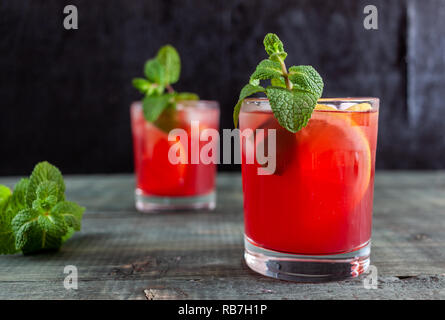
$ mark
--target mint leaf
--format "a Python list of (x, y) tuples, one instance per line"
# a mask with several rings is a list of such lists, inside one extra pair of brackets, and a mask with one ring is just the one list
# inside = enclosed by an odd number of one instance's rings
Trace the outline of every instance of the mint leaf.
[(23, 178), (19, 180), (19, 181), (15, 186), (12, 195), (10, 203), (9, 202), (10, 209), (16, 213), (26, 207), (26, 192), (28, 187), (29, 181), (29, 179), (25, 178)]
[(148, 96), (144, 98), (143, 103), (143, 107), (144, 115), (147, 121), (152, 122), (156, 121), (164, 110), (166, 109), (172, 96), (171, 94), (163, 94), (165, 95), (157, 96)]
[(12, 229), (15, 234), (15, 245), (17, 249), (22, 250), (24, 254), (49, 249), (59, 249), (62, 243), (62, 237), (67, 233), (68, 229), (64, 219), (61, 215), (52, 213), (40, 214), (36, 210), (30, 209), (24, 209), (15, 216), (12, 221)]
[[(28, 179), (21, 179), (15, 186), (12, 195), (9, 189), (6, 190), (0, 186), (0, 249), (0, 254), (13, 254), (17, 252), (15, 244), (15, 237), (11, 223), (17, 212), (26, 207), (25, 196), (28, 183)], [(9, 197), (7, 196), (9, 192)]]
[(68, 227), (68, 232), (61, 238), (61, 242), (64, 243), (72, 237), (76, 231), (76, 230), (72, 229), (74, 228)]
[(47, 162), (41, 162), (36, 165), (29, 179), (29, 183), (26, 190), (26, 201), (27, 207), (32, 207), (33, 201), (37, 199), (37, 190), (41, 182), (50, 181), (54, 182), (57, 186), (58, 190), (57, 195), (57, 200), (60, 201), (64, 200), (65, 185), (62, 174), (58, 169)]
[(280, 62), (269, 60), (270, 59), (266, 59), (262, 61), (261, 61), (257, 67), (256, 68), (255, 72), (251, 75), (249, 83), (254, 85), (258, 85), (257, 80), (275, 79), (279, 79), (282, 75), (282, 71)]
[(46, 234), (47, 238), (42, 248), (54, 248), (48, 241), (50, 237), (54, 237), (54, 243), (59, 243), (60, 239), (65, 235), (68, 230), (68, 227), (63, 216), (61, 214), (54, 212), (50, 212), (45, 214), (40, 214), (38, 220), (39, 225)]
[(237, 127), (240, 110), (244, 99), (256, 93), (261, 92), (265, 92), (265, 90), (262, 86), (256, 85), (248, 84), (243, 87), (243, 88), (240, 93), (238, 101), (234, 109), (233, 118), (234, 123), (235, 127)]
[[(37, 220), (39, 214), (32, 210), (26, 209), (21, 211), (16, 215), (12, 221), (12, 229), (15, 234), (15, 244), (16, 248), (20, 250), (26, 247), (28, 251), (32, 250), (34, 249), (29, 240), (33, 235), (33, 230), (39, 229)], [(36, 246), (35, 250), (39, 250), (41, 246), (41, 242), (40, 239), (37, 239)]]
[(284, 61), (287, 56), (287, 54), (284, 50), (283, 44), (276, 34), (270, 33), (268, 33), (265, 37), (263, 42), (264, 44), (265, 49), (271, 60), (279, 62)]
[(13, 217), (13, 211), (9, 209), (8, 205), (11, 199), (11, 193), (10, 189), (5, 186), (0, 185), (0, 254), (12, 254), (16, 252), (15, 243), (15, 238), (11, 228), (11, 221)]
[(317, 97), (309, 93), (297, 90), (290, 90), (279, 87), (267, 87), (266, 93), (270, 101), (270, 104), (273, 112), (280, 125), (286, 129), (294, 133), (306, 126), (310, 118), (317, 101)]
[(9, 211), (9, 216), (6, 212), (1, 213), (0, 220), (0, 255), (3, 254), (13, 254), (17, 252), (18, 250), (16, 249), (15, 242), (15, 237), (11, 227), (11, 223), (12, 217), (10, 214), (13, 211)]
[(300, 65), (302, 66), (293, 66), (289, 68), (289, 78), (293, 85), (294, 85), (294, 89), (297, 89), (309, 92), (313, 94), (317, 97), (317, 101), (321, 97), (323, 90), (324, 85), (321, 77), (315, 69), (311, 66)]
[(165, 88), (164, 86), (156, 83), (152, 83), (149, 81), (145, 79), (141, 78), (136, 78), (132, 80), (132, 82), (134, 87), (139, 90), (142, 94), (147, 95), (154, 95), (152, 94), (158, 95), (162, 94), (164, 92)]
[(177, 93), (174, 98), (175, 98), (175, 101), (194, 100), (199, 100), (199, 96), (193, 93), (185, 92), (181, 92), (183, 93)]
[(68, 228), (68, 232), (62, 237), (62, 242), (64, 242), (71, 238), (75, 231), (80, 231), (81, 227), (81, 222), (82, 218), (85, 208), (82, 207), (73, 202), (65, 201), (66, 202), (61, 202), (56, 205), (51, 211), (55, 214), (59, 214), (64, 217), (66, 224)]
[(1, 213), (3, 208), (6, 207), (7, 203), (8, 203), (11, 196), (11, 190), (7, 187), (3, 185), (0, 185), (0, 213)]
[(143, 78), (134, 78), (132, 81), (133, 86), (137, 89), (143, 94), (145, 94), (149, 93), (152, 88), (151, 83), (147, 80)]
[(17, 252), (18, 250), (16, 249), (15, 242), (15, 237), (13, 231), (11, 227), (11, 222), (12, 218), (9, 214), (7, 217), (5, 211), (0, 218), (0, 255), (3, 254), (13, 254)]
[(161, 47), (157, 54), (156, 58), (160, 63), (163, 67), (165, 71), (165, 84), (172, 84), (176, 83), (179, 79), (181, 70), (181, 63), (180, 58), (178, 53), (174, 47), (170, 45), (166, 45)]
[(44, 181), (40, 183), (38, 187), (36, 193), (38, 201), (39, 200), (44, 200), (53, 199), (53, 201), (57, 201), (59, 192), (57, 184), (53, 181)]
[(61, 215), (65, 220), (66, 225), (70, 228), (72, 228), (76, 231), (80, 231), (81, 227), (81, 222), (82, 218), (85, 208), (80, 206), (75, 203), (67, 201), (59, 203), (51, 209), (51, 214)]
[(281, 77), (279, 78), (271, 79), (271, 85), (275, 87), (279, 87), (286, 88), (286, 86), (285, 81), (283, 77)]
[(44, 181), (39, 184), (36, 193), (38, 199), (34, 200), (32, 206), (34, 210), (41, 212), (45, 212), (51, 209), (58, 201), (58, 187), (56, 183), (52, 181)]
[(166, 81), (164, 80), (166, 79), (165, 70), (161, 63), (156, 59), (150, 59), (145, 63), (144, 70), (145, 75), (149, 81), (156, 83), (160, 85), (165, 85)]

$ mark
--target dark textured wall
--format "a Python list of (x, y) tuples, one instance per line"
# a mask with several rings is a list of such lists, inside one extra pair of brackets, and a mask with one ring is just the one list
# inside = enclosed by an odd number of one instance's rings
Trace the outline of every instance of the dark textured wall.
[[(377, 167), (391, 169), (397, 168), (430, 169), (445, 168), (445, 137), (443, 128), (445, 92), (445, 0), (402, 0), (382, 1), (332, 0), (237, 0), (161, 0), (156, 1), (128, 0), (0, 0), (0, 142), (0, 175), (24, 174), (30, 171), (35, 162), (45, 159), (55, 163), (66, 173), (127, 172), (132, 171), (132, 149), (129, 116), (129, 104), (140, 97), (131, 85), (131, 79), (142, 74), (142, 65), (162, 44), (171, 43), (179, 50), (183, 61), (183, 72), (177, 89), (198, 92), (202, 98), (220, 100), (222, 112), (221, 128), (232, 128), (231, 113), (239, 92), (259, 60), (265, 57), (262, 40), (266, 32), (275, 32), (283, 39), (290, 64), (311, 64), (321, 73), (325, 82), (324, 96), (376, 96), (381, 98), (381, 107)], [(63, 6), (74, 3), (79, 9), (79, 30), (68, 31), (63, 28)], [(379, 8), (379, 30), (366, 31), (363, 27), (363, 7), (372, 3)], [(240, 169), (236, 166), (220, 166), (221, 170)]]

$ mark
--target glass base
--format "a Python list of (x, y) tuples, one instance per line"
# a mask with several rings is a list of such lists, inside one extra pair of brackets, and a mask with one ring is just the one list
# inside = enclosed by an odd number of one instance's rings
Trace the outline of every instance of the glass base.
[(136, 189), (135, 193), (136, 209), (139, 211), (148, 213), (150, 212), (167, 211), (190, 210), (202, 209), (213, 210), (216, 206), (216, 193), (213, 191), (205, 195), (177, 197), (161, 196), (156, 196), (144, 194), (142, 190)]
[(355, 251), (341, 254), (314, 256), (290, 254), (274, 251), (262, 248), (256, 245), (245, 236), (245, 260), (248, 266), (253, 270), (261, 274), (266, 276), (283, 280), (302, 282), (322, 282), (340, 280), (356, 277), (363, 273), (368, 269), (370, 262), (370, 249), (371, 245), (370, 241), (365, 244)]

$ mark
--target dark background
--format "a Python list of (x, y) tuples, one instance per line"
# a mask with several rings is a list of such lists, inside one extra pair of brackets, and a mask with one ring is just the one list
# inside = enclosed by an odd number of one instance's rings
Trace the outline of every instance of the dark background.
[[(131, 78), (142, 75), (143, 61), (153, 56), (161, 45), (171, 43), (179, 50), (183, 63), (182, 75), (176, 89), (196, 92), (204, 99), (215, 99), (221, 103), (221, 128), (232, 128), (232, 111), (239, 92), (258, 62), (266, 56), (261, 41), (267, 32), (276, 32), (284, 42), (289, 64), (311, 64), (321, 73), (325, 83), (324, 97), (375, 96), (381, 98), (377, 167), (381, 169), (445, 169), (444, 103), (445, 99), (445, 0), (394, 0), (388, 1), (326, 0), (322, 1), (246, 0), (165, 0), (153, 1), (131, 0), (0, 0), (0, 7), (0, 175), (28, 174), (37, 161), (48, 160), (61, 168), (64, 173), (103, 173), (132, 171), (132, 147), (129, 114), (130, 103), (141, 97), (131, 85)], [(77, 5), (79, 12), (79, 29), (67, 31), (63, 27), (63, 7), (69, 4)], [(368, 4), (376, 4), (379, 14), (379, 30), (365, 30), (363, 26), (363, 8)], [(239, 166), (220, 166), (220, 170), (239, 170)]]

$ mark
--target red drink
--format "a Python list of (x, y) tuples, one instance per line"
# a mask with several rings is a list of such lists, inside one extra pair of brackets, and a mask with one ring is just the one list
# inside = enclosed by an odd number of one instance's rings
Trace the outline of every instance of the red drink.
[[(329, 256), (331, 265), (337, 255), (340, 260), (350, 257), (349, 265), (357, 263), (356, 269), (351, 271), (353, 276), (362, 272), (369, 262), (369, 245), (371, 236), (375, 154), (377, 137), (378, 99), (367, 99), (360, 105), (361, 99), (345, 99), (341, 100), (323, 99), (318, 103), (329, 103), (327, 107), (321, 106), (314, 111), (308, 125), (296, 133), (291, 133), (280, 126), (271, 111), (267, 100), (247, 99), (240, 114), (240, 129), (265, 129), (264, 135), (267, 139), (269, 129), (276, 129), (276, 171), (270, 175), (258, 175), (259, 163), (247, 164), (245, 142), (242, 151), (242, 167), (245, 221), (246, 249), (265, 249), (261, 252), (248, 252), (252, 263), (246, 258), (249, 265), (258, 271), (258, 262), (253, 260), (267, 257), (269, 250), (279, 256), (282, 252), (283, 258), (290, 254), (298, 261), (302, 261), (306, 258), (315, 263), (323, 263), (323, 258), (318, 259), (314, 256)], [(291, 271), (311, 275), (318, 274), (317, 266), (311, 268)], [(323, 275), (328, 277), (343, 277), (338, 272), (334, 275), (322, 271)], [(260, 140), (252, 135), (246, 139), (253, 141), (256, 147)], [(368, 252), (364, 256), (351, 254), (360, 250)]]
[[(177, 110), (165, 111), (155, 123), (147, 122), (144, 117), (141, 103), (134, 103), (131, 108), (131, 116), (133, 136), (134, 158), (137, 188), (136, 193), (138, 210), (147, 211), (158, 209), (211, 208), (215, 205), (214, 191), (216, 167), (215, 163), (205, 164), (200, 162), (192, 163), (192, 153), (190, 149), (192, 145), (192, 121), (199, 121), (199, 133), (208, 128), (218, 130), (219, 120), (219, 110), (217, 102), (205, 101), (186, 101), (177, 105)], [(187, 142), (169, 141), (168, 136), (171, 129), (183, 129), (187, 135)], [(178, 155), (182, 157), (180, 163), (174, 164), (169, 160), (169, 149), (176, 144), (180, 145)], [(197, 147), (199, 153), (208, 142), (199, 140)]]

